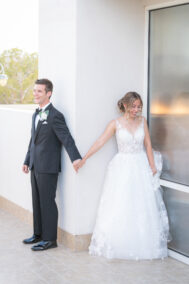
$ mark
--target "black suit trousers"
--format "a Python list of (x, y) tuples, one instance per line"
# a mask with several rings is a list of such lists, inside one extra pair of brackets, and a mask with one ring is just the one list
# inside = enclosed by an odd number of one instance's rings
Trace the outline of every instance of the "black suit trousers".
[(57, 239), (58, 212), (56, 202), (55, 202), (58, 174), (37, 173), (34, 168), (31, 171), (32, 201), (33, 205), (33, 214), (34, 234), (41, 236), (43, 240), (54, 241)]

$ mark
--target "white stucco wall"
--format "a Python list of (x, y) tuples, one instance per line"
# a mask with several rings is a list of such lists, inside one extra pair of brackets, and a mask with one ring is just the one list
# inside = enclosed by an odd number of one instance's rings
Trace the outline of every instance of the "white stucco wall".
[[(39, 69), (40, 77), (47, 77), (52, 79), (55, 84), (55, 93), (52, 99), (56, 107), (63, 111), (80, 150), (83, 155), (96, 138), (101, 134), (108, 122), (118, 116), (116, 105), (118, 99), (130, 90), (135, 90), (142, 94), (143, 85), (144, 20), (144, 7), (140, 0), (123, 0), (95, 0), (91, 1), (83, 0), (74, 1), (40, 0), (40, 46)], [(106, 167), (108, 162), (116, 151), (115, 140), (112, 139), (96, 156), (92, 157), (78, 175), (74, 174), (67, 156), (64, 165), (64, 172), (60, 175), (58, 192), (59, 198), (59, 214), (60, 226), (67, 231), (76, 234), (84, 234), (92, 232)], [(42, 10), (44, 3), (46, 8)]]
[[(142, 94), (143, 90), (144, 30), (144, 8), (140, 1), (136, 0), (129, 0), (125, 1), (119, 0), (95, 0), (91, 1), (85, 0), (79, 0), (77, 6), (77, 56), (76, 111), (76, 117), (77, 139), (79, 148), (83, 155), (103, 131), (110, 120), (114, 119), (120, 115), (117, 109), (117, 102), (127, 91), (134, 90)], [(91, 233), (93, 229), (96, 216), (97, 208), (102, 190), (102, 186), (106, 168), (108, 163), (117, 150), (115, 140), (111, 139), (101, 150), (88, 160), (84, 168), (81, 169), (77, 177), (77, 196), (76, 233)]]
[[(140, 0), (95, 0), (91, 1), (83, 0), (74, 1), (40, 0), (39, 59), (39, 71), (40, 77), (48, 77), (55, 83), (55, 89), (52, 101), (57, 108), (64, 112), (67, 121), (82, 155), (102, 132), (109, 121), (119, 115), (116, 106), (117, 100), (130, 90), (135, 90), (142, 94), (143, 85), (144, 20), (144, 7)], [(84, 234), (92, 232), (106, 167), (108, 162), (116, 151), (115, 139), (112, 139), (96, 156), (92, 157), (77, 176), (73, 171), (69, 159), (65, 156), (63, 173), (60, 175), (58, 191), (59, 215), (60, 226), (67, 231), (74, 234)]]
[[(52, 102), (59, 110), (63, 112), (70, 129), (74, 137), (76, 136), (75, 113), (75, 101), (76, 63), (76, 0), (40, 0), (39, 3), (40, 18), (39, 16), (39, 77), (41, 78), (48, 77), (54, 84), (54, 90), (52, 98)], [(59, 180), (57, 194), (57, 200), (59, 207), (59, 223), (62, 228), (71, 233), (75, 233), (75, 204), (76, 200), (75, 191), (75, 179), (76, 175), (67, 155), (63, 151), (62, 158), (62, 166), (63, 170), (59, 177)]]

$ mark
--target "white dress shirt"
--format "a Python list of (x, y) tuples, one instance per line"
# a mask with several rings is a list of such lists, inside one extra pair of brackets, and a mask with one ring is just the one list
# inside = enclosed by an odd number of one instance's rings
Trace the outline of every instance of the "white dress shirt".
[[(40, 118), (39, 114), (37, 114), (35, 120), (35, 131), (37, 128), (38, 123), (40, 119)], [(39, 110), (43, 112), (50, 104), (52, 102), (50, 102), (47, 104), (42, 108), (40, 109), (39, 107)]]

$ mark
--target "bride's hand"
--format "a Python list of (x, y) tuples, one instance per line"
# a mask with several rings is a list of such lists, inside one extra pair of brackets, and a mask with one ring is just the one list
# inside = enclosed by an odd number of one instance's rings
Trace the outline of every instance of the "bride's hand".
[(152, 172), (153, 176), (157, 173), (157, 169), (156, 168), (152, 168)]

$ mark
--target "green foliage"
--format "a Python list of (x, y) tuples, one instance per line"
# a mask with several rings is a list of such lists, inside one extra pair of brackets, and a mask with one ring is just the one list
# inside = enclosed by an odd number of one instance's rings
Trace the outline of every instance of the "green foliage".
[(5, 50), (0, 56), (0, 61), (4, 67), (5, 72), (8, 77), (8, 81), (5, 87), (0, 86), (0, 104), (28, 104), (33, 103), (33, 88), (34, 82), (38, 77), (38, 54), (36, 53), (28, 54), (17, 48), (14, 48), (9, 50)]

